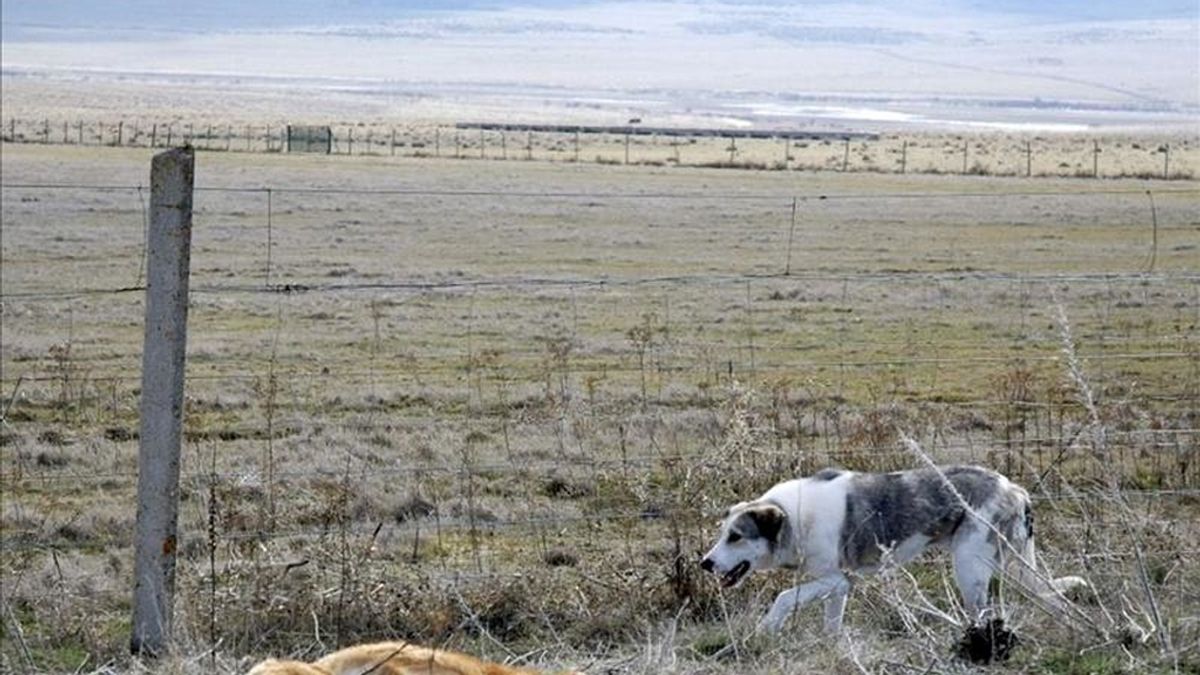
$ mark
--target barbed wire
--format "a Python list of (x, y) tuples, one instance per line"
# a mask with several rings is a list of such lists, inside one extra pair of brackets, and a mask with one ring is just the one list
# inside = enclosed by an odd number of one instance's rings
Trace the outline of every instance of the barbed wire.
[[(1037, 283), (1042, 282), (1111, 282), (1123, 280), (1200, 282), (1200, 273), (1184, 272), (1086, 274), (1082, 273), (1043, 274), (991, 272), (881, 272), (859, 271), (836, 273), (740, 273), (679, 275), (631, 278), (535, 277), (441, 280), (399, 280), (386, 282), (322, 283), (300, 279), (287, 283), (271, 285), (270, 252), (268, 247), (267, 284), (192, 284), (192, 294), (276, 293), (291, 294), (307, 293), (476, 291), (491, 289), (558, 287), (574, 289), (587, 287), (610, 288), (662, 285), (692, 285), (734, 283), (786, 279), (804, 283), (831, 281), (835, 282), (963, 280)], [(1128, 188), (1053, 190), (1022, 190), (819, 194), (801, 196), (790, 194), (749, 194), (742, 192), (614, 192), (574, 191), (454, 190), (434, 190), (423, 188), (356, 188), (307, 186), (261, 187), (197, 186), (196, 192), (263, 194), (267, 201), (268, 241), (271, 229), (272, 196), (287, 194), (347, 194), (386, 196), (547, 199), (676, 199), (769, 200), (788, 206), (797, 201), (963, 199), (1019, 197), (1118, 196), (1143, 196), (1146, 189)], [(0, 292), (0, 300), (54, 300), (145, 291), (140, 283), (131, 286), (61, 290), (36, 289)], [(9, 183), (0, 183), (0, 188), (18, 190), (68, 190), (129, 191), (138, 195), (143, 224), (147, 217), (142, 185), (62, 183)], [(1200, 188), (1159, 189), (1160, 194), (1200, 195)], [(139, 261), (138, 281), (144, 261)]]
[[(640, 506), (599, 509), (589, 508), (585, 514), (557, 514), (554, 507), (548, 504), (537, 510), (540, 514), (509, 518), (466, 514), (444, 515), (437, 513), (400, 522), (372, 519), (350, 522), (334, 520), (320, 527), (224, 529), (217, 538), (222, 543), (246, 541), (303, 540), (371, 536), (373, 540), (381, 536), (390, 537), (421, 536), (436, 538), (439, 534), (470, 532), (518, 531), (531, 528), (537, 530), (601, 523), (617, 525), (630, 522), (648, 524), (676, 522), (706, 522), (721, 515), (690, 508), (670, 507), (648, 503)], [(132, 546), (132, 537), (81, 541), (54, 539), (31, 540), (30, 532), (10, 532), (0, 542), (0, 551), (113, 549)], [(1153, 490), (1135, 489), (1116, 492), (1121, 499), (1160, 499), (1169, 498), (1190, 499), (1200, 497), (1200, 489), (1173, 489)], [(1066, 502), (1090, 502), (1107, 496), (1075, 492), (1041, 493), (1030, 496), (1035, 503)], [(181, 529), (179, 536), (181, 540), (207, 541), (210, 534), (207, 526)]]
[[(386, 466), (377, 464), (355, 470), (352, 474), (368, 472), (373, 476), (444, 474), (471, 476), (563, 471), (569, 473), (585, 469), (610, 469), (651, 466), (712, 459), (716, 451), (709, 449), (686, 452), (641, 454), (602, 458), (592, 456), (572, 455), (543, 460), (521, 459), (518, 464), (510, 460), (488, 462), (455, 460)], [(979, 454), (1005, 456), (1061, 448), (1064, 442), (1075, 444), (1075, 437), (1067, 432), (1059, 435), (1041, 436), (1032, 435), (1013, 438), (981, 438), (976, 444), (964, 441), (936, 444), (930, 450), (939, 457)], [(746, 451), (745, 455), (777, 460), (809, 461), (814, 455), (846, 460), (909, 457), (911, 452), (888, 445), (863, 445), (858, 442), (846, 448), (821, 449), (822, 438), (810, 438), (808, 448), (777, 450), (765, 447)], [(11, 470), (0, 474), (0, 482), (23, 483), (31, 482), (132, 480), (137, 478), (137, 471), (100, 473), (93, 471), (87, 473), (65, 472), (16, 475)], [(1106, 431), (1108, 441), (1159, 436), (1200, 436), (1200, 428), (1180, 427)], [(183, 473), (180, 479), (203, 483), (213, 480), (235, 482), (256, 476), (257, 468), (229, 471), (196, 471)], [(327, 478), (345, 473), (345, 467), (332, 467), (302, 470), (276, 470), (271, 473), (276, 479)], [(1118, 453), (1123, 449), (1143, 449), (1147, 447), (1178, 448), (1178, 444), (1164, 441), (1112, 447), (1112, 451)], [(379, 429), (395, 425), (395, 421), (373, 425), (351, 424), (346, 427), (354, 430)], [(255, 431), (265, 431), (265, 427), (255, 427)], [(279, 438), (286, 437), (281, 429)]]
[[(794, 197), (800, 202), (817, 201), (884, 201), (900, 199), (929, 199), (933, 200), (1023, 197), (1053, 197), (1127, 196), (1144, 196), (1146, 188), (1076, 188), (1068, 190), (1023, 190), (912, 192), (829, 193), (792, 194), (784, 190), (777, 193), (715, 192), (648, 192), (554, 191), (403, 188), (359, 188), (324, 186), (286, 186), (266, 185), (247, 187), (210, 185), (193, 187), (196, 192), (267, 194), (363, 195), (368, 196), (462, 197), (514, 198), (519, 199), (610, 199), (715, 200), (786, 201), (788, 206)], [(146, 187), (138, 185), (67, 183), (0, 182), (0, 189), (53, 190), (135, 191)], [(1155, 188), (1155, 194), (1200, 194), (1200, 187)]]
[[(796, 283), (829, 282), (835, 283), (896, 282), (928, 283), (933, 282), (987, 282), (1040, 284), (1063, 283), (1086, 283), (1109, 284), (1116, 282), (1159, 283), (1200, 283), (1200, 272), (1182, 271), (1175, 272), (1081, 273), (1025, 273), (948, 271), (938, 272), (848, 272), (837, 273), (738, 273), (679, 275), (629, 278), (537, 277), (434, 281), (424, 280), (348, 283), (321, 283), (299, 280), (271, 285), (257, 284), (196, 284), (189, 289), (192, 295), (229, 295), (234, 294), (275, 295), (298, 295), (321, 293), (379, 292), (383, 291), (427, 293), (440, 291), (521, 290), (540, 288), (631, 288), (647, 286), (700, 286), (772, 281), (792, 281)], [(50, 300), (102, 295), (114, 295), (145, 291), (144, 285), (119, 287), (61, 290), (8, 291), (0, 294), (0, 300)]]
[[(469, 365), (467, 354), (450, 351), (443, 354), (412, 354), (415, 360), (442, 358), (463, 361), (458, 363), (343, 371), (330, 370), (291, 370), (276, 367), (272, 374), (278, 379), (326, 379), (360, 381), (372, 378), (407, 378), (432, 375), (465, 374), (469, 369), (480, 373), (485, 381), (518, 383), (539, 382), (547, 374), (617, 374), (640, 373), (655, 374), (696, 372), (694, 365), (658, 365), (643, 367), (633, 364), (608, 362), (587, 363), (595, 358), (585, 354), (576, 356), (574, 362), (550, 367), (527, 373), (515, 373), (502, 367)], [(740, 377), (796, 373), (797, 369), (853, 368), (858, 369), (892, 368), (897, 366), (1038, 363), (1055, 363), (1063, 358), (1060, 353), (1026, 354), (1017, 355), (981, 356), (910, 357), (879, 359), (830, 358), (821, 360), (756, 361), (752, 369), (743, 359), (714, 357), (705, 361), (714, 365), (714, 371), (723, 378), (727, 364), (737, 366), (735, 374)], [(0, 383), (9, 384), (20, 380), (28, 383), (49, 382), (105, 382), (140, 381), (141, 374), (101, 374), (91, 373), (69, 374), (31, 371), (20, 375), (0, 378)], [(1156, 351), (1086, 354), (1082, 358), (1089, 362), (1110, 362), (1185, 359), (1199, 359), (1198, 351)], [(221, 373), (199, 372), (187, 374), (188, 381), (213, 381), (258, 380), (265, 376), (263, 372), (240, 371)], [(769, 354), (775, 351), (810, 351), (803, 349), (772, 349), (755, 346), (756, 351)], [(696, 357), (674, 354), (672, 360), (694, 361)], [(731, 344), (724, 348), (735, 351), (744, 351), (745, 345)], [(519, 352), (527, 356), (546, 356), (544, 351)], [(636, 358), (636, 352), (620, 352), (628, 359)], [(523, 365), (519, 363), (507, 363), (511, 366)]]

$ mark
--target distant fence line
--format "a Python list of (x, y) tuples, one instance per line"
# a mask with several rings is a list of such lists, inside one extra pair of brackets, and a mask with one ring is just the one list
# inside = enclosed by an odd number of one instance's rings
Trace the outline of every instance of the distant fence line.
[[(1075, 138), (1060, 142), (1043, 138), (1005, 139), (1007, 147), (992, 150), (971, 135), (886, 138), (876, 133), (837, 131), (688, 128), (653, 127), (636, 124), (609, 126), (469, 122), (443, 126), (330, 125), (327, 154), (425, 158), (514, 160), (633, 165), (772, 170), (948, 174), (1035, 177), (1194, 179), (1200, 166), (1200, 139), (1179, 144), (1092, 138)], [(9, 119), (0, 133), (3, 142), (54, 145), (163, 148), (188, 145), (202, 151), (285, 153), (290, 148), (289, 124), (259, 125), (176, 122), (164, 123)], [(1108, 159), (1122, 152), (1135, 159)]]

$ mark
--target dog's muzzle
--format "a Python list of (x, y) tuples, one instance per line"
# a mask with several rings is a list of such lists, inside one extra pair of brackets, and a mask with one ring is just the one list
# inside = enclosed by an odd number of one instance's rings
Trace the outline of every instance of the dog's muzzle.
[[(749, 561), (741, 561), (727, 572), (720, 577), (720, 582), (723, 587), (728, 588), (737, 584), (750, 570), (751, 565)], [(715, 569), (715, 565), (712, 560), (708, 558), (704, 558), (700, 563), (701, 568), (705, 571), (711, 573), (716, 573)]]
[(723, 587), (728, 588), (734, 586), (739, 583), (744, 576), (749, 572), (751, 566), (749, 561), (741, 561), (728, 572), (722, 576), (720, 581)]

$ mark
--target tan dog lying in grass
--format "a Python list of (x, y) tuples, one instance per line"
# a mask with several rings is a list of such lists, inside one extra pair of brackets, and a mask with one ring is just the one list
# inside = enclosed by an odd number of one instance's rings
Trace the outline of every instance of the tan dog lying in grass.
[(311, 664), (299, 662), (268, 659), (255, 666), (247, 675), (539, 675), (540, 671), (486, 662), (464, 654), (424, 647), (401, 641), (359, 645), (343, 649), (328, 655)]

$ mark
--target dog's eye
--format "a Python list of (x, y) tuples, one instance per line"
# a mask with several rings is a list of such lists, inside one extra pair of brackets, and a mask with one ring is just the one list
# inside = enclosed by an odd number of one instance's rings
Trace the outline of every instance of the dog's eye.
[(736, 543), (742, 539), (742, 535), (736, 532), (729, 532), (727, 539), (727, 543)]

